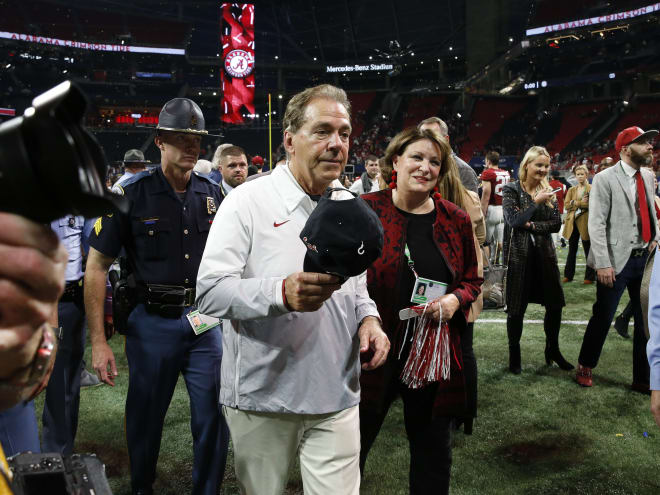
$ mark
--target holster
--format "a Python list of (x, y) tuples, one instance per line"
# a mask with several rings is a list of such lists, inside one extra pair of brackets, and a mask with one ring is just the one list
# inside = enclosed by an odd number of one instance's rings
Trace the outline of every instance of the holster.
[(113, 296), (112, 300), (113, 320), (114, 327), (117, 332), (123, 335), (127, 333), (128, 319), (130, 314), (137, 305), (137, 299), (135, 293), (135, 285), (131, 277), (119, 279), (113, 286)]

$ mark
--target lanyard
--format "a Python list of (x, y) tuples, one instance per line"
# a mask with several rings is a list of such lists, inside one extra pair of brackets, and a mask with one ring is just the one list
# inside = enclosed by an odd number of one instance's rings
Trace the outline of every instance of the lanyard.
[(414, 268), (414, 262), (411, 258), (409, 249), (407, 243), (406, 243), (404, 251), (405, 257), (406, 255), (408, 265), (414, 275), (417, 280), (419, 277)]

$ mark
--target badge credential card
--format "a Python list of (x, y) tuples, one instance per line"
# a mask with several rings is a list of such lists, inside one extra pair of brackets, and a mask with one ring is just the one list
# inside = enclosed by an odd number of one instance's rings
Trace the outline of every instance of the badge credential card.
[(412, 303), (419, 304), (425, 304), (438, 298), (446, 294), (448, 284), (419, 277), (416, 280), (411, 300)]
[(199, 310), (196, 310), (191, 312), (186, 316), (195, 334), (199, 335), (220, 324), (220, 320), (217, 318), (205, 315), (200, 313)]

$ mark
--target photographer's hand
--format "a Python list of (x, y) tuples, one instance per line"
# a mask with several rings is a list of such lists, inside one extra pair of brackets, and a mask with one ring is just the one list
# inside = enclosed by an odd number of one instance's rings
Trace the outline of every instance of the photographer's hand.
[(66, 251), (50, 228), (13, 214), (0, 213), (0, 328), (4, 329), (19, 326), (27, 326), (36, 329), (48, 321), (64, 288), (64, 273), (68, 258)]
[[(49, 332), (50, 338), (54, 335), (49, 327), (56, 315), (57, 302), (64, 288), (64, 273), (68, 256), (57, 237), (49, 228), (13, 214), (0, 213), (0, 380), (8, 384), (0, 393), (0, 410), (11, 406), (37, 392), (47, 383), (48, 373), (44, 374), (40, 382), (42, 386), (18, 386), (24, 379), (38, 377), (32, 374), (34, 360), (45, 332)], [(52, 368), (55, 356), (55, 349), (53, 349), (46, 369)]]

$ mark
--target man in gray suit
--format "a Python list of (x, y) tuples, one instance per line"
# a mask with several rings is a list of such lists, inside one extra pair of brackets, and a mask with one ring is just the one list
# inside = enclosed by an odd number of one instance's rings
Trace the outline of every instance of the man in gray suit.
[(642, 166), (653, 160), (653, 148), (652, 141), (659, 132), (655, 130), (644, 131), (638, 127), (631, 127), (619, 132), (614, 145), (621, 158), (619, 162), (594, 177), (589, 200), (589, 215), (588, 226), (591, 243), (587, 264), (597, 270), (597, 296), (592, 316), (587, 326), (580, 353), (576, 380), (583, 387), (592, 387), (592, 370), (597, 364), (610, 326), (623, 291), (627, 286), (633, 308), (634, 320), (633, 359), (633, 391), (649, 393), (649, 367), (645, 351), (646, 342), (640, 299), (640, 286), (648, 253), (655, 247), (658, 236), (658, 224), (654, 210), (653, 173)]
[[(457, 166), (461, 182), (467, 189), (478, 194), (479, 181), (476, 173), (472, 167), (463, 160), (454, 152), (451, 153)], [(441, 137), (449, 142), (448, 127), (444, 121), (438, 117), (429, 117), (418, 124), (418, 128), (421, 130), (428, 129), (437, 132)]]

